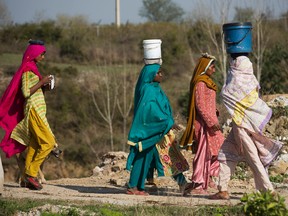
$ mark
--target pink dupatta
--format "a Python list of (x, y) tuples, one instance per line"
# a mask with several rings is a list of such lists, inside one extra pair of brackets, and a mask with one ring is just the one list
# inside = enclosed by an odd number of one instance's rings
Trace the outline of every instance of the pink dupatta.
[(33, 44), (28, 46), (24, 54), (22, 59), (22, 63), (19, 68), (16, 72), (11, 81), (0, 100), (0, 126), (5, 130), (5, 135), (0, 144), (0, 147), (6, 155), (6, 157), (10, 157), (25, 150), (26, 146), (25, 146), (14, 140), (10, 138), (11, 133), (15, 127), (24, 117), (24, 107), (25, 99), (22, 93), (21, 88), (21, 84), (22, 74), (27, 71), (31, 71), (37, 75), (41, 79), (42, 77), (39, 72), (35, 60), (35, 58), (47, 50), (44, 45), (37, 45)]

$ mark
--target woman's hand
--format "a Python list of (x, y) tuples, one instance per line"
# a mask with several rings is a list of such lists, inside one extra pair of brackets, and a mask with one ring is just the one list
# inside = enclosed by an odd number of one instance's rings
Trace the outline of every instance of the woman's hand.
[(52, 76), (48, 75), (48, 76), (43, 77), (37, 84), (30, 88), (30, 95), (33, 95), (39, 88), (46, 89), (44, 90), (48, 89), (45, 87), (49, 87), (50, 81), (52, 80)]
[(41, 82), (41, 86), (46, 86), (44, 85), (50, 84), (51, 80), (52, 80), (52, 76), (49, 75), (44, 77), (39, 81)]
[(216, 124), (211, 127), (211, 128), (213, 132), (217, 132), (215, 131), (221, 130), (221, 126), (218, 124)]

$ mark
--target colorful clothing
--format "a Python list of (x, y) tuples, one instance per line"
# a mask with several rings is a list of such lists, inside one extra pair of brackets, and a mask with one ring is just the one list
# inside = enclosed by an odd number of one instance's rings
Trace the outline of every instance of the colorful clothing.
[(246, 161), (253, 171), (256, 189), (259, 190), (273, 190), (272, 184), (270, 182), (268, 174), (265, 169), (273, 160), (277, 155), (283, 144), (278, 141), (267, 138), (262, 134), (262, 130), (270, 118), (272, 113), (271, 110), (264, 101), (259, 98), (259, 94), (258, 92), (260, 88), (259, 84), (253, 73), (253, 69), (252, 64), (249, 58), (245, 56), (240, 56), (235, 59), (230, 61), (230, 67), (228, 71), (228, 76), (226, 84), (223, 86), (222, 91), (223, 102), (227, 109), (233, 120), (233, 127), (221, 148), (218, 157), (219, 160), (223, 169), (220, 174), (219, 183), (221, 191), (227, 190), (228, 179), (230, 179), (231, 173), (234, 172), (237, 162), (242, 161)]
[(0, 146), (6, 154), (9, 157), (24, 150), (28, 145), (28, 150), (26, 160), (25, 173), (30, 176), (37, 177), (40, 165), (51, 151), (56, 144), (54, 136), (49, 126), (46, 116), (46, 105), (42, 88), (38, 88), (31, 96), (30, 89), (38, 83), (42, 78), (38, 70), (35, 59), (46, 51), (45, 46), (37, 44), (30, 44), (27, 48), (23, 56), (22, 63), (9, 85), (1, 99), (0, 104), (0, 125), (6, 132)]
[(28, 72), (23, 73), (22, 78), (22, 88), (21, 88), (24, 96), (26, 100), (24, 111), (24, 117), (21, 122), (19, 122), (13, 130), (11, 134), (11, 138), (15, 140), (24, 145), (29, 145), (31, 138), (34, 135), (31, 133), (31, 129), (29, 126), (30, 115), (31, 109), (34, 109), (37, 115), (42, 119), (43, 123), (47, 129), (51, 132), (49, 133), (53, 134), (48, 123), (46, 116), (46, 105), (44, 96), (43, 92), (41, 88), (38, 89), (34, 94), (30, 95), (30, 88), (37, 84), (39, 81), (39, 77), (34, 74), (34, 73), (30, 71)]
[(35, 58), (46, 50), (44, 46), (40, 45), (29, 45), (26, 50), (24, 54), (22, 59), (22, 63), (17, 71), (13, 77), (10, 83), (4, 93), (0, 101), (0, 126), (5, 130), (5, 135), (1, 142), (0, 146), (2, 150), (6, 153), (6, 157), (10, 157), (25, 150), (26, 147), (10, 137), (12, 131), (15, 127), (24, 117), (24, 109), (23, 109), (25, 101), (24, 95), (22, 94), (21, 87), (21, 81), (23, 72), (31, 71), (37, 76), (41, 79), (42, 78), (38, 70), (35, 60)]
[(257, 148), (255, 144), (256, 143), (251, 134), (247, 129), (237, 126), (233, 121), (232, 125), (232, 129), (222, 146), (219, 153), (220, 166), (219, 183), (218, 187), (220, 191), (228, 191), (228, 184), (232, 174), (233, 174), (237, 164), (241, 161), (245, 161), (251, 169), (254, 176), (255, 186), (257, 190), (261, 191), (269, 190), (274, 191), (273, 186), (270, 181), (268, 174), (259, 157)]
[(211, 175), (217, 177), (219, 173), (219, 163), (217, 159), (218, 153), (221, 146), (224, 140), (224, 136), (220, 130), (214, 132), (211, 128), (214, 124), (219, 124), (216, 114), (216, 92), (208, 88), (205, 83), (199, 82), (196, 86), (196, 95), (195, 99), (196, 111), (196, 117), (194, 125), (195, 129), (195, 140), (197, 144), (195, 155), (193, 159), (193, 173), (191, 179), (192, 182), (197, 183), (202, 185), (195, 189), (203, 188), (207, 190)]
[(130, 153), (128, 158), (127, 165), (128, 170), (130, 170), (136, 152), (140, 152), (155, 146), (168, 132), (174, 123), (171, 106), (169, 101), (166, 95), (160, 86), (158, 82), (153, 82), (153, 80), (160, 67), (157, 63), (152, 65), (145, 65), (141, 72), (135, 89), (134, 106), (134, 116), (132, 124), (129, 132), (128, 139), (128, 143), (131, 147), (133, 149)]
[(157, 143), (156, 147), (160, 156), (160, 158), (161, 164), (163, 168), (164, 176), (175, 176), (185, 171), (189, 170), (189, 164), (180, 151), (177, 140), (175, 139), (175, 135), (173, 131), (174, 130), (170, 130), (168, 134), (166, 134), (162, 140), (158, 143)]
[(209, 76), (205, 74), (206, 71), (215, 59), (208, 56), (204, 56), (200, 58), (199, 62), (194, 71), (194, 74), (191, 80), (190, 89), (190, 95), (188, 113), (188, 120), (186, 129), (181, 139), (180, 146), (190, 150), (194, 149), (195, 155), (193, 159), (193, 173), (191, 179), (192, 182), (200, 186), (194, 189), (207, 189), (211, 176), (218, 176), (219, 170), (219, 163), (217, 159), (218, 152), (224, 140), (224, 137), (221, 131), (214, 131), (211, 126), (219, 125), (216, 113), (216, 94), (217, 86)]
[(54, 147), (56, 143), (54, 136), (51, 131), (49, 126), (46, 125), (46, 124), (41, 117), (34, 108), (31, 108), (28, 121), (31, 136), (27, 153), (25, 163), (25, 173), (30, 176), (35, 177), (37, 177), (37, 175), (41, 165), (45, 159), (49, 154)]
[(259, 92), (260, 86), (256, 78), (253, 73), (252, 63), (248, 57), (244, 56), (240, 56), (230, 62), (230, 66), (226, 83), (223, 87), (221, 92), (223, 99), (224, 104), (226, 107), (233, 120), (238, 126), (246, 128), (251, 131), (255, 131), (257, 133), (261, 133), (264, 127), (270, 119), (272, 114), (272, 111), (267, 105), (264, 101), (259, 98)]
[(134, 103), (134, 116), (128, 137), (128, 143), (130, 146), (130, 152), (127, 160), (126, 169), (131, 171), (128, 186), (129, 188), (133, 188), (137, 187), (138, 190), (144, 190), (145, 186), (145, 182), (149, 171), (151, 168), (156, 168), (159, 176), (164, 176), (164, 169), (157, 149), (156, 144), (159, 143), (170, 130), (174, 123), (174, 120), (172, 115), (172, 111), (169, 100), (164, 92), (161, 88), (158, 82), (153, 82), (155, 75), (160, 70), (160, 65), (156, 64), (145, 65), (142, 70), (138, 79), (135, 90)]

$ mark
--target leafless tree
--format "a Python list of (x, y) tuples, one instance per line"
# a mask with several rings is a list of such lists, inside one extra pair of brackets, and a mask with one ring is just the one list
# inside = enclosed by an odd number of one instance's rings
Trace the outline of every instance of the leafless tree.
[(89, 93), (92, 99), (92, 101), (98, 113), (107, 125), (109, 130), (110, 136), (110, 147), (112, 152), (114, 149), (114, 137), (113, 122), (117, 104), (118, 90), (119, 85), (118, 85), (116, 80), (114, 79), (115, 77), (111, 71), (108, 71), (108, 66), (104, 66), (104, 71), (91, 74), (91, 71), (89, 76), (86, 76), (85, 85), (84, 83), (86, 89)]
[[(124, 62), (124, 68), (120, 78), (122, 81), (118, 80), (121, 82), (118, 93), (119, 95), (117, 98), (117, 106), (120, 113), (123, 119), (123, 137), (122, 150), (124, 151), (126, 150), (127, 132), (127, 126), (128, 118), (130, 114), (132, 109), (133, 103), (134, 90), (136, 82), (136, 76), (134, 76), (135, 72), (134, 73), (128, 70), (126, 62), (125, 64)], [(134, 66), (131, 70), (135, 70)]]
[(265, 12), (266, 10), (266, 14), (269, 14), (269, 10), (268, 12), (266, 8), (267, 6), (267, 2), (265, 1), (256, 0), (258, 6), (255, 10), (254, 17), (254, 30), (255, 38), (256, 42), (254, 47), (256, 48), (253, 53), (254, 58), (255, 56), (256, 62), (256, 77), (260, 84), (261, 79), (263, 60), (264, 53), (266, 49), (270, 38), (269, 33), (269, 28), (268, 30), (265, 24), (265, 21), (267, 21), (267, 16), (266, 18)]
[[(203, 29), (207, 34), (212, 43), (212, 47), (209, 42), (207, 45), (206, 50), (198, 50), (202, 52), (208, 51), (211, 54), (217, 57), (220, 69), (223, 75), (224, 83), (226, 80), (226, 67), (227, 57), (223, 32), (222, 28), (223, 24), (227, 22), (231, 4), (231, 0), (211, 0), (204, 2), (199, 0), (197, 5), (196, 3), (195, 15), (197, 19), (201, 20), (200, 24)], [(220, 20), (213, 21), (215, 17), (219, 17)], [(220, 25), (215, 25), (215, 21), (220, 23)], [(212, 50), (216, 50), (216, 53), (212, 53)], [(220, 34), (220, 40), (218, 39)]]

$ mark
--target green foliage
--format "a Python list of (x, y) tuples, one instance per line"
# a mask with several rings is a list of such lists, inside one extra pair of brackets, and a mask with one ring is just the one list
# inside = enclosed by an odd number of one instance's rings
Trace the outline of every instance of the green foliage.
[(281, 116), (288, 116), (288, 106), (282, 107), (278, 106), (276, 107), (272, 107), (272, 114), (273, 112), (272, 118), (279, 118)]
[(44, 21), (39, 24), (33, 23), (27, 23), (20, 25), (8, 26), (4, 27), (1, 31), (1, 41), (4, 43), (12, 44), (15, 40), (22, 40), (28, 42), (29, 39), (40, 39), (46, 42), (47, 43), (57, 42), (61, 37), (61, 30), (59, 27), (55, 26), (55, 22), (51, 21)]
[(0, 199), (0, 216), (6, 216), (15, 215), (16, 211), (18, 210), (25, 211), (29, 211), (29, 209), (33, 208), (39, 205), (39, 203), (32, 200), (24, 200), (22, 201), (16, 200), (2, 199), (4, 198)]
[(72, 60), (77, 60), (75, 61), (80, 62), (84, 60), (85, 59), (84, 55), (81, 50), (80, 48), (81, 48), (80, 44), (78, 41), (70, 40), (62, 40), (60, 44), (60, 57), (64, 57), (68, 58)]
[[(186, 207), (159, 205), (156, 202), (155, 205), (149, 206), (135, 205), (137, 206), (123, 206), (110, 204), (106, 204), (95, 202), (91, 200), (88, 205), (82, 202), (78, 203), (76, 200), (72, 205), (71, 201), (67, 202), (58, 200), (36, 200), (22, 199), (18, 200), (14, 199), (0, 199), (0, 216), (9, 216), (16, 215), (16, 212), (28, 212), (36, 207), (40, 207), (46, 205), (57, 205), (59, 208), (59, 212), (53, 212), (45, 210), (40, 215), (47, 216), (65, 216), (88, 215), (119, 216), (123, 215), (132, 216), (136, 215), (143, 216), (160, 216), (165, 215), (170, 216), (174, 215), (193, 216), (242, 216), (243, 214), (242, 206), (203, 206), (190, 208)], [(41, 211), (41, 208), (36, 208)]]
[(48, 211), (48, 212), (46, 211), (41, 213), (41, 216), (78, 216), (83, 215), (75, 208), (70, 208), (68, 209), (60, 211), (62, 212), (56, 213), (52, 213)]
[(262, 90), (265, 94), (286, 93), (287, 93), (288, 80), (287, 77), (288, 69), (287, 71), (288, 59), (288, 52), (285, 45), (281, 44), (283, 45), (278, 44), (270, 49), (266, 49), (268, 50), (264, 53), (263, 66), (261, 78), (261, 84)]
[(187, 32), (187, 37), (189, 45), (193, 51), (194, 50), (196, 49), (199, 50), (203, 50), (203, 52), (207, 50), (207, 41), (211, 40), (210, 39), (208, 34), (206, 30), (203, 26), (205, 26), (205, 21), (203, 20), (197, 20), (196, 22), (192, 23), (191, 24), (188, 29)]
[(187, 92), (181, 95), (180, 96), (178, 99), (178, 104), (180, 108), (179, 112), (183, 115), (183, 116), (188, 117), (188, 114), (187, 109), (188, 111), (189, 98), (190, 92)]
[(199, 208), (195, 209), (195, 213), (191, 214), (194, 216), (204, 216), (202, 215), (209, 216), (241, 216), (243, 215), (243, 211), (241, 206), (236, 206), (232, 207), (226, 206), (203, 206), (201, 207), (197, 207)]
[(116, 210), (117, 211), (110, 209), (112, 208), (100, 208), (100, 211), (103, 216), (124, 216), (124, 214)]
[(261, 216), (265, 215), (274, 216), (286, 216), (288, 215), (288, 211), (285, 205), (285, 199), (279, 195), (274, 195), (276, 194), (271, 193), (271, 191), (266, 191), (268, 192), (257, 192), (250, 194), (246, 194), (241, 198), (241, 202), (244, 203), (243, 209), (246, 215), (249, 216)]
[(283, 183), (284, 181), (284, 180), (288, 178), (288, 174), (279, 174), (275, 176), (270, 176), (269, 178), (271, 182), (279, 183)]
[(150, 21), (155, 22), (178, 22), (182, 20), (182, 17), (184, 13), (183, 9), (171, 0), (143, 0), (143, 6), (140, 10), (139, 15), (146, 18)]
[(246, 163), (245, 162), (241, 162), (239, 163), (238, 163), (236, 167), (235, 172), (232, 176), (231, 178), (234, 179), (247, 180), (248, 178), (247, 172), (248, 168)]

